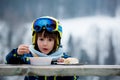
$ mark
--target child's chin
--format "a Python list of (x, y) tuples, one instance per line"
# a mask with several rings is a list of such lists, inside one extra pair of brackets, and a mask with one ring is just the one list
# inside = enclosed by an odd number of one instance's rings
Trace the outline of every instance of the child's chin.
[(46, 51), (41, 52), (45, 54), (46, 54), (46, 55), (50, 53)]

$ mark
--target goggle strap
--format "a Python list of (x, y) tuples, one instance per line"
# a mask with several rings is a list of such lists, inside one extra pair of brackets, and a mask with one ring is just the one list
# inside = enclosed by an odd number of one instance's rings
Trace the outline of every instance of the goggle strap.
[(58, 31), (62, 32), (62, 28), (59, 24), (58, 29)]

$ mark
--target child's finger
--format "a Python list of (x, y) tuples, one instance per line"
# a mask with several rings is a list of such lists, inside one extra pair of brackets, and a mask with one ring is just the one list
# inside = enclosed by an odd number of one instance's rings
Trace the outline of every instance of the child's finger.
[(64, 58), (61, 58), (56, 61), (60, 62), (64, 62)]
[(19, 46), (17, 52), (19, 53), (17, 54), (23, 55), (25, 53), (29, 53), (30, 52), (29, 49), (28, 45), (25, 45), (23, 44)]

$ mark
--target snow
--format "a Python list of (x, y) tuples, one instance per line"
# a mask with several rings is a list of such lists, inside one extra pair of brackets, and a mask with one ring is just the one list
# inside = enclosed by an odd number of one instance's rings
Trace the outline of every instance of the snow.
[(109, 29), (114, 26), (118, 27), (120, 23), (120, 20), (115, 18), (106, 17), (102, 16), (97, 16), (99, 17), (90, 17), (78, 18), (72, 19), (68, 20), (70, 19), (66, 20), (61, 20), (61, 24), (63, 25), (63, 37), (64, 39), (70, 34), (74, 35), (76, 37), (84, 37), (87, 33), (90, 27), (91, 29), (91, 26), (97, 26), (101, 29), (104, 30)]
[[(108, 52), (108, 48), (109, 44), (108, 42), (108, 38), (112, 31), (113, 39), (112, 38), (114, 47), (116, 47), (115, 52), (116, 50), (116, 54), (119, 55), (120, 50), (119, 46), (120, 44), (119, 40), (120, 41), (119, 33), (120, 29), (119, 24), (120, 26), (120, 20), (118, 18), (114, 18), (103, 16), (96, 16), (94, 17), (89, 17), (79, 18), (64, 20), (60, 20), (61, 23), (63, 27), (63, 33), (62, 42), (65, 50), (66, 50), (68, 46), (66, 45), (68, 44), (66, 44), (69, 38), (70, 33), (72, 36), (73, 34), (73, 38), (77, 40), (77, 39), (81, 38), (83, 42), (81, 43), (83, 43), (82, 48), (86, 48), (85, 49), (88, 53), (91, 59), (95, 60), (96, 53), (95, 49), (96, 45), (98, 42), (96, 39), (95, 35), (96, 33), (94, 32), (98, 29), (100, 31), (99, 38), (100, 36), (100, 41), (99, 45), (100, 49), (99, 48), (100, 52), (100, 62), (98, 63), (104, 64), (104, 61), (106, 57), (107, 57), (109, 53)], [(120, 61), (118, 57), (119, 56), (116, 56), (117, 60), (117, 65)], [(80, 45), (77, 45), (75, 46), (80, 47)], [(77, 53), (76, 51), (75, 53)]]

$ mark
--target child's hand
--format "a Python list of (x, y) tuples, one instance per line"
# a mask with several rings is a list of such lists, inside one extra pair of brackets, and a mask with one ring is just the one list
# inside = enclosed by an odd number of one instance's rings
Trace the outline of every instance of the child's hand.
[(71, 64), (78, 64), (79, 62), (80, 61), (76, 58), (61, 58), (57, 60), (58, 62), (58, 63)]
[(31, 52), (29, 50), (29, 46), (25, 44), (22, 44), (18, 46), (17, 52), (19, 55), (23, 55), (23, 54)]
[(64, 62), (64, 58), (61, 58), (56, 61), (59, 63), (63, 63)]

